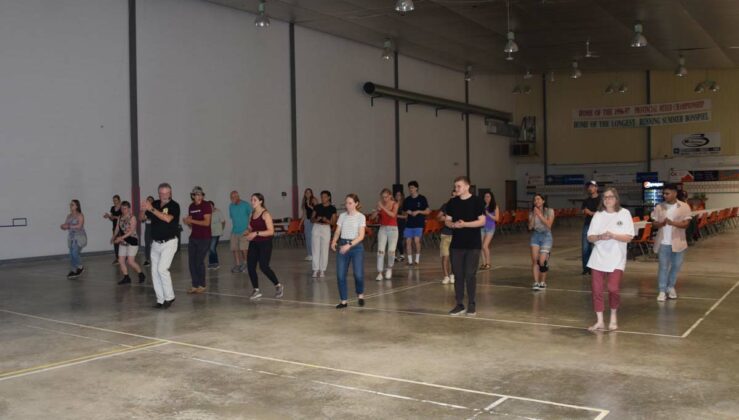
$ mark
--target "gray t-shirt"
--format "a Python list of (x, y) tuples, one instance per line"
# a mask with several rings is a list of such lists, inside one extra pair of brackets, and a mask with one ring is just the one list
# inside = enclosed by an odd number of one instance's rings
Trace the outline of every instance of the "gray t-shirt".
[[(534, 223), (534, 231), (539, 232), (550, 232), (551, 230), (540, 218), (536, 217), (533, 210), (529, 213), (529, 217), (530, 221), (533, 217)], [(549, 218), (553, 217), (554, 211), (550, 208), (545, 208), (544, 213), (544, 218)]]

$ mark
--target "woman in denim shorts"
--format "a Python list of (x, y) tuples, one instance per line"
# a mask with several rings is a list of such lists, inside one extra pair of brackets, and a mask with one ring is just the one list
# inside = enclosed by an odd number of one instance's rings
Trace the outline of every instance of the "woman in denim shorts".
[(546, 280), (546, 273), (548, 270), (548, 261), (553, 242), (551, 230), (555, 218), (554, 211), (546, 206), (544, 197), (540, 194), (534, 194), (533, 209), (529, 215), (528, 229), (532, 231), (530, 241), (532, 264), (532, 270), (534, 281), (532, 289), (536, 291), (545, 289), (547, 287)]

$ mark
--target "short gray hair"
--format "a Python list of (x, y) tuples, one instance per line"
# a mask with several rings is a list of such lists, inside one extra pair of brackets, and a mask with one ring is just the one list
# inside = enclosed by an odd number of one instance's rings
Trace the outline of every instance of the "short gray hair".
[(158, 190), (162, 188), (166, 188), (170, 190), (172, 190), (172, 188), (170, 184), (165, 182), (161, 183), (160, 183), (157, 189)]

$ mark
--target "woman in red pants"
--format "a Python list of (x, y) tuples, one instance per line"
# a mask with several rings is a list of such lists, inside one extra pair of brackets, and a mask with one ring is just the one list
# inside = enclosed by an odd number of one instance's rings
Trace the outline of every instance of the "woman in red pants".
[(620, 284), (625, 266), (627, 254), (627, 245), (634, 235), (634, 229), (632, 217), (629, 211), (621, 207), (618, 192), (613, 188), (607, 188), (603, 194), (601, 203), (591, 222), (587, 235), (588, 240), (595, 245), (587, 265), (591, 269), (592, 283), (592, 298), (597, 319), (596, 323), (588, 328), (591, 331), (605, 330), (603, 313), (605, 305), (603, 295), (604, 283), (607, 283), (611, 313), (608, 330), (613, 331), (618, 329), (617, 312), (620, 302)]

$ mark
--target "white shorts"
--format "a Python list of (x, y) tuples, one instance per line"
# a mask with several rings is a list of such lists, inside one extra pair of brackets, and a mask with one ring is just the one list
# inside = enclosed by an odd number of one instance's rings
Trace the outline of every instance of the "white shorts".
[(135, 257), (137, 254), (139, 246), (136, 246), (128, 245), (123, 243), (119, 245), (118, 256), (121, 257)]

